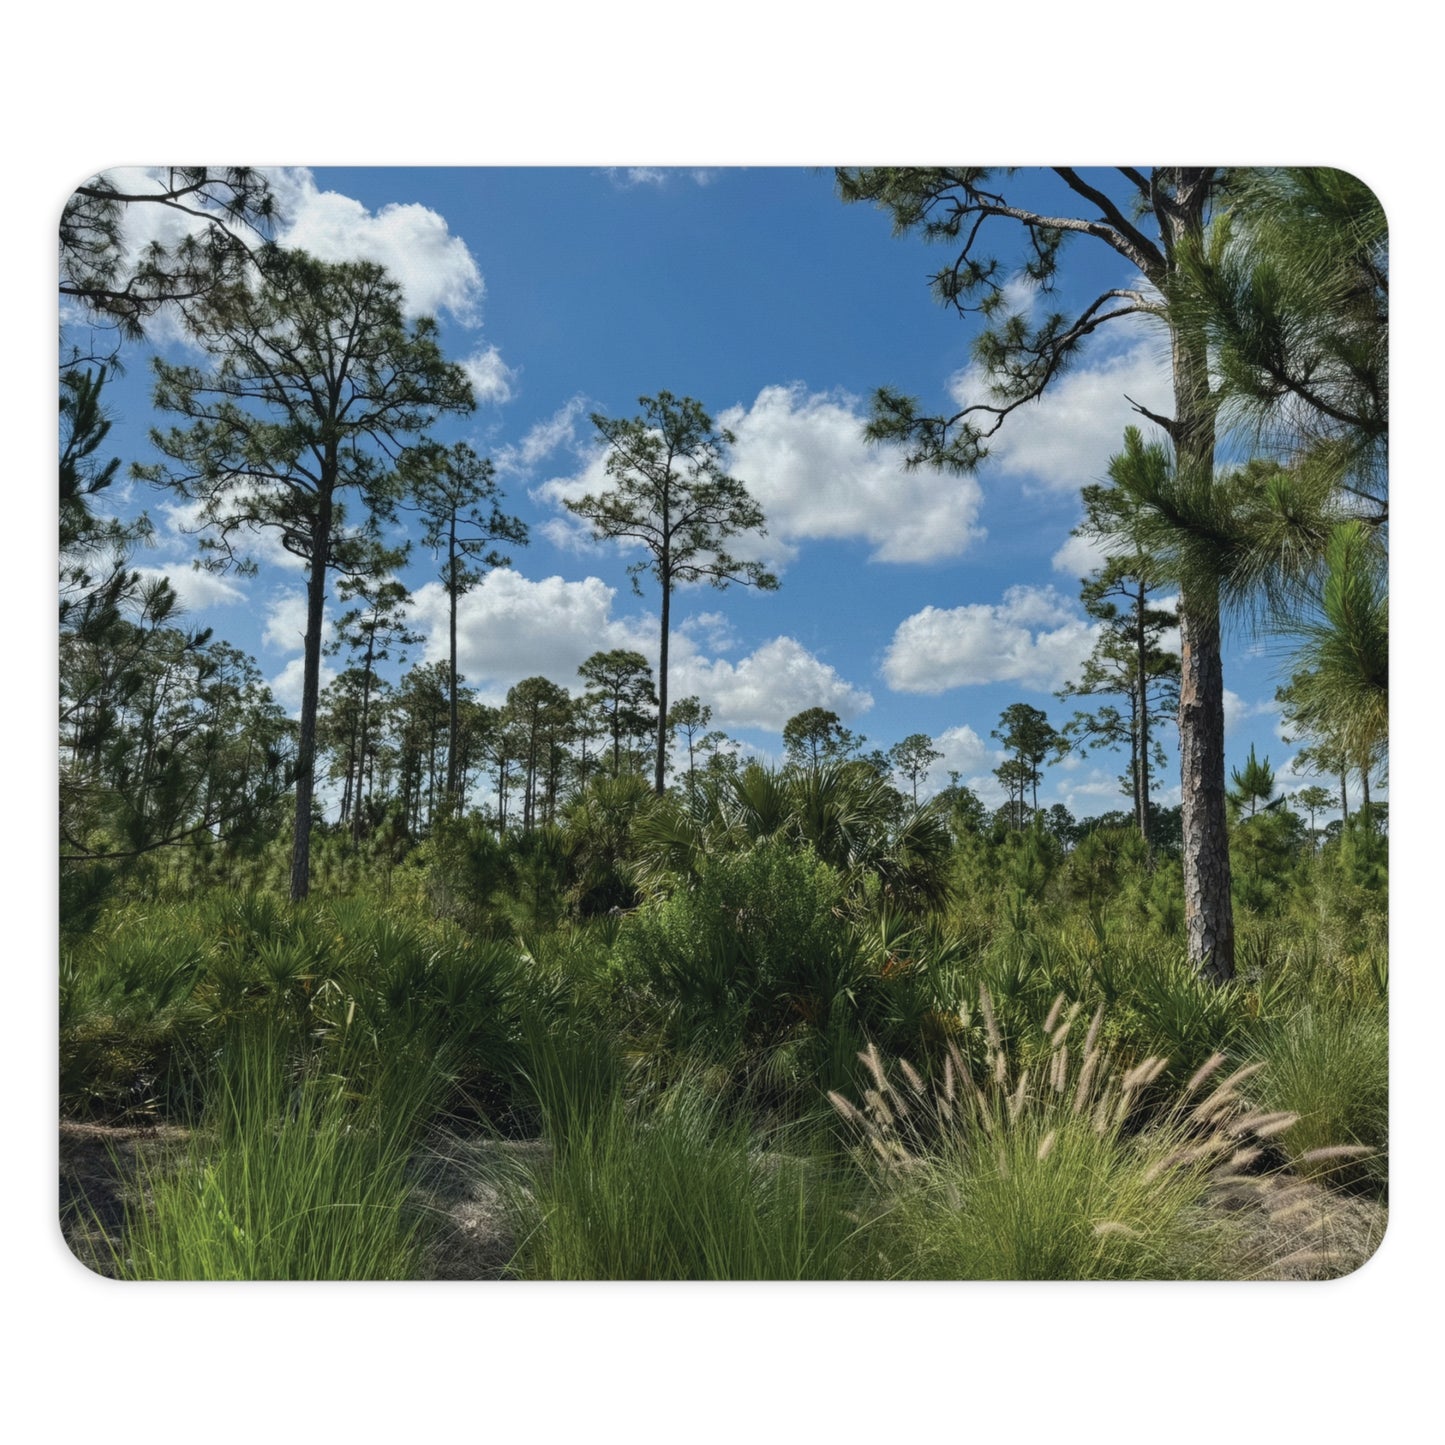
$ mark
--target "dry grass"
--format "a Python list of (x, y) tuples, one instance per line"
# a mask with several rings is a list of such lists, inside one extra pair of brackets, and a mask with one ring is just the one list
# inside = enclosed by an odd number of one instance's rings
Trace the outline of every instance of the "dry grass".
[(1057, 998), (1031, 1066), (1019, 1066), (1006, 1053), (986, 991), (978, 1002), (985, 1045), (973, 1059), (952, 1042), (936, 1078), (928, 1082), (906, 1061), (889, 1070), (873, 1047), (860, 1056), (870, 1081), (859, 1104), (833, 1093), (833, 1106), (853, 1126), (862, 1157), (887, 1200), (895, 1271), (902, 1274), (971, 1278), (1299, 1278), (1346, 1273), (1372, 1250), (1383, 1226), (1328, 1190), (1268, 1171), (1272, 1143), (1298, 1121), (1290, 1111), (1256, 1109), (1248, 1086), (1265, 1065), (1257, 1060), (1225, 1073), (1225, 1056), (1216, 1053), (1173, 1095), (1159, 1095), (1167, 1059), (1153, 1057), (1125, 1066), (1101, 1045), (1103, 1010), (1097, 1011), (1076, 1047), (1080, 1010)]

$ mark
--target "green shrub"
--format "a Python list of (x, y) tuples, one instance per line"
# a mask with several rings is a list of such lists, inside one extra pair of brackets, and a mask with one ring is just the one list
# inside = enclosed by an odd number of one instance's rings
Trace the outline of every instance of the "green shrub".
[(830, 1057), (829, 1038), (838, 1029), (847, 1032), (868, 972), (850, 925), (843, 913), (843, 886), (836, 872), (810, 852), (770, 839), (745, 852), (722, 855), (706, 861), (695, 884), (628, 918), (615, 949), (625, 982), (641, 991), (662, 1016), (664, 1030), (674, 1047), (718, 1055), (753, 1055), (799, 1042)]

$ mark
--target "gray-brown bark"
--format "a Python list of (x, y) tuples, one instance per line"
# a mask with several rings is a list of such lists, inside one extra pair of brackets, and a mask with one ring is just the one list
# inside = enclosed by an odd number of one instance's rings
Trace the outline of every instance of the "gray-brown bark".
[(319, 699), (319, 675), (332, 515), (332, 499), (329, 491), (321, 490), (317, 497), (307, 595), (307, 620), (303, 664), (303, 689), (296, 771), (296, 799), (290, 889), (291, 901), (305, 900), (309, 891), (309, 871), (315, 765), (316, 723)]
[(1180, 627), (1182, 648), (1179, 713), (1185, 908), (1189, 959), (1202, 974), (1217, 983), (1234, 977), (1234, 940), (1228, 836), (1225, 814), (1225, 783), (1220, 635), (1217, 617), (1212, 616), (1208, 598), (1181, 598)]
[[(1234, 942), (1225, 777), (1222, 661), (1217, 588), (1209, 596), (1185, 588), (1179, 606), (1182, 650), (1179, 715), (1185, 918), (1190, 962), (1206, 977), (1220, 983), (1234, 977)], [(1176, 455), (1176, 474), (1185, 486), (1212, 484), (1215, 450), (1215, 405), (1210, 386), (1207, 347), (1203, 336), (1171, 315), (1172, 361), (1176, 411), (1171, 429)], [(1181, 247), (1199, 243), (1211, 189), (1208, 171), (1176, 171), (1173, 199), (1161, 215), (1168, 255), (1173, 258)]]

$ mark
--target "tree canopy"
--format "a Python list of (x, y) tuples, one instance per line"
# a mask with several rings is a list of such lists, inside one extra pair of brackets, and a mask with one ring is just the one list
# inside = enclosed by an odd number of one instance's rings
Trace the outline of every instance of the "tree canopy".
[(742, 483), (723, 471), (724, 450), (736, 442), (732, 433), (718, 429), (697, 400), (660, 391), (656, 397), (639, 397), (642, 413), (630, 419), (613, 419), (594, 413), (590, 419), (606, 444), (606, 472), (612, 483), (607, 489), (565, 502), (569, 511), (591, 524), (594, 537), (640, 544), (651, 556), (628, 567), (635, 591), (640, 595), (639, 577), (650, 572), (661, 590), (658, 698), (654, 787), (659, 796), (664, 790), (667, 740), (668, 674), (671, 598), (675, 586), (703, 582), (721, 590), (735, 583), (767, 590), (777, 589), (778, 579), (758, 562), (734, 556), (726, 547), (733, 538), (750, 532), (765, 536), (765, 517)]
[[(308, 893), (317, 701), (324, 607), (329, 571), (358, 572), (371, 560), (378, 522), (392, 515), (399, 495), (397, 465), (405, 451), (442, 412), (466, 412), (475, 404), (464, 371), (442, 358), (432, 320), (404, 323), (399, 285), (371, 262), (325, 263), (300, 252), (278, 252), (269, 260), (259, 285), (235, 284), (210, 290), (186, 306), (187, 325), (208, 366), (178, 365), (155, 359), (155, 405), (183, 416), (190, 425), (151, 432), (152, 443), (168, 461), (136, 472), (194, 502), (201, 547), (216, 567), (254, 567), (250, 554), (259, 534), (269, 532), (306, 565), (308, 582), (292, 890), (298, 900)], [(347, 498), (358, 506), (353, 518), (346, 511)]]

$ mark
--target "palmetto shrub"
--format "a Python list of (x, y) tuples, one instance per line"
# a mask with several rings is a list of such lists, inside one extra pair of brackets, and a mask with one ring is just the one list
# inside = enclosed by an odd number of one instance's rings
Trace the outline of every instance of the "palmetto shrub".
[(152, 1110), (172, 1099), (186, 1084), (178, 1060), (198, 1046), (210, 1012), (196, 995), (215, 960), (214, 941), (184, 926), (169, 909), (124, 915), (119, 924), (68, 949), (61, 959), (59, 1005), (60, 1096), (63, 1112)]
[(785, 842), (810, 851), (837, 871), (850, 902), (861, 907), (870, 893), (879, 894), (893, 907), (916, 910), (941, 903), (947, 894), (950, 840), (942, 814), (929, 805), (913, 809), (866, 764), (854, 761), (775, 771), (753, 764), (735, 776), (711, 780), (688, 801), (664, 800), (637, 815), (632, 834), (636, 850), (634, 875), (643, 891), (663, 894), (679, 882), (696, 878), (707, 859), (768, 844)]
[(237, 897), (122, 911), (112, 926), (73, 948), (62, 964), (60, 1042), (62, 1108), (69, 1113), (180, 1109), (204, 1093), (218, 1040), (230, 1025), (255, 1018), (303, 1030), (324, 1054), (348, 1048), (365, 1035), (385, 1053), (420, 1046), (447, 1064), (454, 1078), (453, 1103), (462, 1095), (490, 1110), (507, 1108), (518, 1065), (523, 1007), (545, 1008), (556, 986), (546, 978), (532, 979), (520, 948), (508, 941), (474, 939), (453, 925), (357, 899), (288, 908), (266, 898)]
[[(843, 907), (844, 887), (838, 873), (808, 850), (770, 839), (746, 851), (707, 859), (693, 884), (627, 918), (614, 951), (627, 989), (653, 1014), (668, 1045), (682, 1052), (733, 1060), (748, 1074), (775, 1074), (779, 1084), (800, 1083), (838, 1057), (851, 1062), (878, 978), (871, 973)], [(841, 1032), (846, 1042), (840, 1050), (831, 1046)]]

